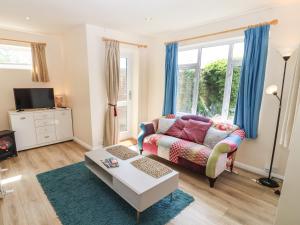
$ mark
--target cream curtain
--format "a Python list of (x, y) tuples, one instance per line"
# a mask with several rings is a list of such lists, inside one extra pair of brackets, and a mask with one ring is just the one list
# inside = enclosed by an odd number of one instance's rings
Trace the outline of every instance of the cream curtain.
[(297, 57), (296, 64), (289, 91), (286, 109), (285, 112), (284, 117), (281, 134), (280, 140), (279, 144), (286, 148), (288, 147), (290, 142), (291, 134), (292, 133), (295, 121), (295, 117), (297, 114), (300, 102), (300, 53), (300, 49), (298, 49), (297, 53)]
[(108, 146), (110, 145), (117, 144), (119, 140), (119, 126), (117, 112), (117, 105), (119, 89), (119, 77), (120, 59), (119, 42), (115, 41), (105, 41), (105, 70), (106, 86), (108, 101), (108, 107), (106, 113), (105, 119), (104, 142), (104, 146)]
[(45, 51), (46, 44), (40, 43), (31, 43), (32, 63), (32, 81), (37, 82), (49, 82), (48, 70), (47, 67)]

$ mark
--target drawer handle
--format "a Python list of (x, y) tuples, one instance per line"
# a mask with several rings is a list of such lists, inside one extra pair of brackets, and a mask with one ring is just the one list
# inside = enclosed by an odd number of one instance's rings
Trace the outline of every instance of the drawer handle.
[(22, 120), (26, 119), (26, 117), (21, 117), (20, 120)]
[(49, 138), (51, 136), (46, 136), (43, 138)]

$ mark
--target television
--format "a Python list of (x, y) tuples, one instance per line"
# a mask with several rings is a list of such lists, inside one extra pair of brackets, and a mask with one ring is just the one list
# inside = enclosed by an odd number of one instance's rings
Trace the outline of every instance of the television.
[(42, 108), (54, 108), (55, 106), (54, 97), (54, 93), (53, 88), (14, 88), (14, 94), (16, 109), (19, 110), (29, 109)]

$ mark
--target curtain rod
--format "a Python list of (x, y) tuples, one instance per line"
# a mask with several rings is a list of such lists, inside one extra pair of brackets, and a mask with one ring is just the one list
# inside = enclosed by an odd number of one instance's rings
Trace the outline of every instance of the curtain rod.
[(255, 24), (250, 25), (237, 28), (235, 28), (218, 32), (201, 35), (188, 38), (181, 39), (167, 42), (164, 43), (167, 44), (175, 42), (183, 42), (201, 38), (213, 36), (228, 33), (243, 30), (250, 28), (252, 28), (260, 26), (269, 24), (270, 25), (277, 25), (278, 23), (278, 19), (273, 19), (273, 20), (261, 23)]
[(101, 39), (104, 41), (117, 41), (122, 44), (132, 45), (133, 46), (137, 46), (139, 48), (147, 48), (147, 45), (135, 43), (122, 41), (117, 40), (108, 38), (106, 38), (105, 37)]
[(0, 38), (0, 40), (7, 41), (18, 42), (22, 43), (26, 43), (31, 44), (32, 43), (45, 44), (46, 46), (46, 43), (35, 42), (31, 41), (21, 40), (6, 38)]

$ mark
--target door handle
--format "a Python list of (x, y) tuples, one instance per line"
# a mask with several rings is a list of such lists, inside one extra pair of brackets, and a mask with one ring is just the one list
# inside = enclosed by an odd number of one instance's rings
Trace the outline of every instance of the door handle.
[(20, 120), (22, 120), (26, 119), (26, 117), (21, 117)]

